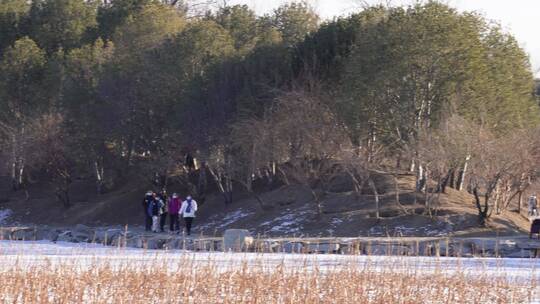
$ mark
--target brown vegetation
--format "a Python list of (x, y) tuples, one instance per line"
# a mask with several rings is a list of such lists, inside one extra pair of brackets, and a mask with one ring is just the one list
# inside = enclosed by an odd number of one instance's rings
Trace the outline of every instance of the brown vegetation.
[(184, 257), (172, 268), (163, 260), (149, 256), (143, 264), (131, 262), (109, 264), (98, 259), (85, 266), (67, 262), (42, 266), (29, 266), (17, 265), (0, 270), (0, 298), (7, 303), (213, 303), (523, 303), (532, 300), (536, 282), (526, 284), (514, 282), (501, 273), (475, 276), (464, 271), (448, 272), (439, 267), (432, 272), (421, 271), (417, 265), (398, 262), (399, 265), (369, 263), (361, 268), (353, 263), (325, 269), (306, 264), (302, 266), (288, 266), (282, 263), (275, 265), (265, 263), (264, 259), (256, 259), (256, 265), (250, 265), (249, 261), (240, 262), (231, 260), (231, 265), (223, 268), (209, 260), (205, 262), (195, 262), (193, 258)]

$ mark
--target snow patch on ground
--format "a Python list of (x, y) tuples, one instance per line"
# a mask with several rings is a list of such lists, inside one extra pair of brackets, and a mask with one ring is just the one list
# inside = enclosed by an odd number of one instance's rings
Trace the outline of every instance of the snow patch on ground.
[(269, 221), (264, 222), (259, 226), (264, 227), (270, 227), (267, 231), (273, 233), (284, 233), (288, 234), (301, 232), (303, 229), (303, 222), (306, 220), (309, 213), (307, 210), (298, 210), (292, 211), (289, 209), (287, 209), (284, 215), (279, 216)]
[(332, 228), (327, 229), (326, 231), (330, 236), (334, 235), (335, 229), (333, 228), (336, 228), (342, 225), (343, 225), (344, 221), (343, 219), (335, 217), (336, 218), (332, 218), (330, 222)]
[(227, 213), (223, 218), (219, 219), (220, 215), (214, 215), (209, 219), (209, 223), (202, 225), (198, 227), (199, 230), (218, 229), (222, 229), (238, 221), (243, 218), (247, 217), (254, 214), (254, 212), (242, 210), (243, 209), (239, 209), (232, 212)]
[(390, 228), (380, 226), (376, 226), (372, 227), (369, 231), (369, 236), (384, 236), (388, 234), (392, 236), (415, 236), (419, 235), (432, 236), (442, 236), (447, 235), (452, 230), (445, 226), (436, 225), (434, 226), (429, 224), (421, 227), (415, 227), (397, 226)]
[(9, 209), (0, 209), (0, 225), (2, 225), (6, 223), (10, 215), (11, 217), (12, 211)]
[(246, 212), (241, 209), (238, 210), (231, 213), (229, 213), (223, 218), (223, 222), (219, 225), (216, 228), (220, 229), (228, 226), (236, 222), (241, 219), (249, 216), (253, 214), (253, 212)]
[(334, 226), (339, 225), (343, 223), (343, 220), (339, 218), (333, 218), (331, 222), (332, 225)]

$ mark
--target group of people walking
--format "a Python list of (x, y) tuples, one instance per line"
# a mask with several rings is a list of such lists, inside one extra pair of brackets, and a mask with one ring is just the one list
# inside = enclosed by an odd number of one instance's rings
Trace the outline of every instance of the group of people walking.
[(180, 233), (180, 219), (184, 220), (186, 234), (190, 236), (193, 220), (198, 208), (197, 203), (191, 196), (187, 196), (184, 201), (176, 192), (170, 197), (163, 191), (158, 193), (148, 190), (143, 201), (143, 208), (145, 215), (145, 225), (146, 231), (159, 232), (164, 232), (167, 219), (169, 219), (169, 231), (173, 233)]

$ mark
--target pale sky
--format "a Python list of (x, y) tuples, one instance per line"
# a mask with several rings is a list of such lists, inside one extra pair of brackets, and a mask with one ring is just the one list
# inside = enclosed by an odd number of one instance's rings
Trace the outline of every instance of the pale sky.
[[(540, 37), (537, 33), (540, 29), (540, 0), (444, 0), (443, 2), (457, 8), (462, 11), (476, 11), (482, 13), (487, 19), (494, 20), (500, 23), (506, 30), (514, 35), (529, 54), (535, 74), (540, 74)], [(335, 16), (346, 15), (352, 12), (360, 10), (363, 3), (374, 4), (390, 2), (393, 5), (397, 5), (410, 4), (416, 2), (413, 0), (306, 0), (316, 9), (320, 16), (326, 19), (330, 19)], [(227, 4), (246, 4), (253, 8), (258, 14), (262, 14), (270, 12), (275, 8), (284, 3), (291, 2), (290, 0), (228, 0)]]

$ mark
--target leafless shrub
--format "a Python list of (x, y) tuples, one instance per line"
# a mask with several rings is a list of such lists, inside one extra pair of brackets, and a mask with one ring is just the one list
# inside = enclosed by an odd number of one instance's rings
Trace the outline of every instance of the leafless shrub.
[(63, 118), (60, 114), (46, 114), (34, 121), (31, 125), (31, 133), (33, 134), (32, 155), (32, 164), (34, 168), (44, 171), (48, 173), (55, 187), (55, 193), (58, 200), (67, 208), (71, 206), (69, 191), (71, 185), (73, 181), (73, 173), (76, 169), (74, 159), (77, 156), (73, 154), (64, 129), (63, 128)]
[[(475, 204), (478, 210), (481, 225), (483, 225), (493, 212), (499, 213), (508, 207), (511, 201), (522, 193), (529, 186), (531, 178), (535, 176), (537, 171), (536, 166), (540, 160), (537, 146), (537, 142), (534, 130), (520, 130), (504, 135), (496, 135), (480, 125), (473, 124), (458, 116), (454, 115), (442, 123), (437, 130), (424, 130), (411, 151), (415, 151), (418, 162), (417, 175), (417, 190), (425, 194), (426, 206), (427, 210), (431, 211), (433, 202), (448, 186), (461, 191), (466, 183), (467, 190), (475, 196)], [(429, 188), (430, 181), (434, 186)]]
[(490, 217), (493, 211), (500, 213), (501, 209), (508, 205), (510, 200), (522, 191), (526, 186), (527, 176), (535, 175), (536, 167), (538, 163), (537, 146), (536, 141), (529, 131), (514, 132), (501, 137), (497, 137), (487, 131), (480, 129), (471, 159), (471, 174), (470, 189), (475, 197), (475, 203), (478, 208), (481, 224), (485, 224), (486, 219)]
[(306, 187), (312, 193), (315, 207), (318, 214), (322, 214), (322, 204), (320, 194), (316, 193), (318, 188), (324, 189), (326, 184), (336, 171), (338, 163), (338, 156), (344, 151), (352, 148), (344, 127), (328, 107), (321, 96), (301, 91), (292, 91), (277, 98), (272, 108), (268, 110), (263, 119), (250, 119), (238, 122), (233, 128), (232, 136), (234, 144), (233, 149), (236, 153), (236, 157), (244, 160), (244, 166), (234, 166), (243, 170), (248, 185), (257, 170), (267, 167), (273, 174), (277, 170), (285, 183), (293, 183)]

